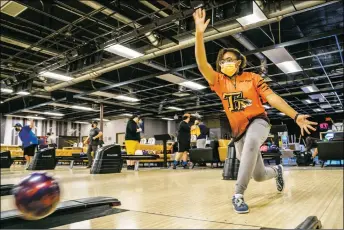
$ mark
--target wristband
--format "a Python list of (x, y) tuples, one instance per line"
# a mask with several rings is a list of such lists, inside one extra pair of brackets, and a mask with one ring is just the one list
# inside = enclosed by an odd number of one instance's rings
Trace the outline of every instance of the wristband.
[(297, 120), (297, 119), (300, 114), (298, 113), (297, 113), (294, 118), (295, 124)]

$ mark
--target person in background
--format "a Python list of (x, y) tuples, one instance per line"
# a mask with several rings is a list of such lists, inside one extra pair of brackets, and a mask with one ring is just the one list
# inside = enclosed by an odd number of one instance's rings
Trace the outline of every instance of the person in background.
[(246, 65), (246, 57), (237, 50), (233, 48), (223, 49), (219, 51), (216, 63), (216, 72), (207, 60), (207, 55), (205, 50), (204, 33), (211, 19), (205, 20), (206, 15), (206, 11), (199, 8), (193, 14), (196, 29), (195, 36), (195, 53), (197, 65), (201, 73), (208, 82), (212, 91), (216, 93), (222, 102), (223, 106), (231, 127), (231, 134), (235, 141), (235, 145), (237, 157), (240, 161), (240, 165), (232, 201), (232, 205), (236, 213), (249, 213), (249, 208), (244, 199), (244, 194), (251, 178), (260, 182), (275, 178), (277, 190), (282, 193), (284, 187), (283, 166), (279, 165), (272, 167), (265, 167), (260, 151), (260, 147), (268, 136), (270, 128), (269, 120), (263, 104), (267, 102), (276, 109), (293, 119), (300, 128), (303, 136), (305, 130), (309, 134), (311, 130), (316, 131), (312, 125), (317, 125), (317, 123), (308, 120), (309, 115), (299, 114), (279, 96), (273, 92), (261, 76), (252, 72), (245, 72), (244, 69)]
[(29, 125), (22, 126), (20, 123), (15, 124), (14, 128), (18, 133), (18, 135), (22, 143), (23, 148), (24, 156), (26, 160), (26, 167), (25, 167), (27, 170), (32, 160), (32, 158), (35, 154), (38, 143), (38, 139), (34, 132), (32, 130), (35, 128), (33, 120), (31, 120)]
[(88, 142), (87, 154), (86, 152), (88, 159), (88, 164), (87, 168), (91, 168), (93, 159), (91, 154), (92, 150), (95, 156), (98, 147), (100, 138), (103, 134), (101, 130), (97, 127), (98, 123), (97, 121), (92, 121), (91, 126), (92, 127), (89, 133), (89, 135), (84, 142), (84, 144), (85, 146)]
[(199, 121), (198, 122), (197, 117), (195, 121), (194, 120), (194, 125), (192, 125), (190, 131), (191, 129), (191, 145), (192, 147), (196, 146), (197, 148), (197, 138), (200, 134), (200, 130), (199, 125), (198, 127)]
[[(126, 127), (125, 142), (126, 149), (127, 155), (135, 155), (136, 150), (140, 149), (139, 148), (140, 138), (140, 133), (142, 130), (139, 126), (139, 122), (140, 118), (139, 115), (134, 114), (129, 120)], [(134, 170), (135, 165), (135, 161), (131, 160), (127, 160), (127, 170)]]
[(56, 137), (53, 132), (51, 133), (47, 133), (48, 139), (47, 137), (47, 142), (48, 146), (56, 146)]
[(197, 148), (205, 148), (206, 144), (206, 140), (208, 135), (209, 130), (206, 126), (200, 119), (196, 119), (195, 121), (195, 125), (197, 125), (199, 130), (200, 131), (198, 136), (197, 137)]
[(183, 166), (185, 170), (187, 167), (188, 152), (190, 148), (191, 130), (189, 123), (190, 121), (190, 114), (184, 114), (182, 118), (184, 120), (180, 122), (178, 129), (178, 138), (177, 136), (178, 142), (178, 151), (175, 156), (175, 159), (173, 165), (173, 169), (177, 169), (175, 168), (182, 157), (183, 162)]

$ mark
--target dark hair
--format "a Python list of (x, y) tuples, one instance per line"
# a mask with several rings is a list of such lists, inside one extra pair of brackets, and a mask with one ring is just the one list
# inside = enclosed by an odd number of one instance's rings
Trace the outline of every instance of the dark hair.
[(191, 117), (187, 115), (185, 115), (181, 118), (184, 120), (188, 119), (189, 118)]
[(47, 135), (48, 136), (50, 136), (52, 134), (48, 132)]
[(220, 61), (222, 60), (225, 53), (230, 52), (236, 55), (236, 58), (239, 60), (241, 60), (241, 65), (240, 63), (238, 75), (241, 75), (243, 72), (243, 70), (246, 66), (247, 60), (246, 62), (246, 58), (242, 53), (241, 55), (240, 51), (234, 48), (223, 48), (225, 49), (221, 49), (218, 54), (216, 64), (216, 70), (217, 72), (221, 72), (221, 68), (219, 64)]
[(98, 125), (98, 122), (96, 121), (92, 121), (92, 124), (94, 124)]

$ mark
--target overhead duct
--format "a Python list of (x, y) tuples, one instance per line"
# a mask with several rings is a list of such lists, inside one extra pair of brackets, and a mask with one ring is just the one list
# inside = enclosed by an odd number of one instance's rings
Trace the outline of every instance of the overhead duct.
[[(258, 48), (247, 38), (241, 33), (238, 33), (231, 36), (234, 38), (242, 45), (247, 49), (250, 50), (254, 50)], [(267, 61), (265, 56), (261, 53), (255, 53), (254, 55), (259, 59), (261, 63), (260, 70), (261, 74), (263, 74), (265, 75), (267, 71)]]
[[(70, 81), (61, 83), (50, 87), (44, 87), (48, 91), (52, 91), (88, 80), (99, 77), (102, 74), (131, 65), (164, 55), (173, 52), (186, 48), (193, 46), (195, 42), (195, 38), (194, 35), (189, 35), (182, 40), (181, 40), (179, 44), (172, 43), (172, 42), (161, 46), (160, 49), (155, 49), (147, 50), (145, 55), (138, 58), (133, 59), (124, 61), (120, 63), (116, 63), (116, 62), (104, 64), (99, 66), (99, 70), (90, 72), (74, 79)], [(312, 5), (309, 1), (305, 1), (301, 2), (294, 2), (295, 8), (302, 8), (305, 4), (309, 7), (301, 11), (297, 11), (294, 9), (292, 13), (279, 15), (275, 13), (273, 14), (277, 17), (269, 18), (270, 15), (267, 15), (269, 19), (247, 26), (245, 28), (241, 26), (238, 22), (234, 22), (215, 29), (210, 28), (205, 34), (204, 42), (205, 42), (231, 35), (240, 33), (246, 30), (251, 29), (278, 22), (280, 20), (285, 17), (309, 10), (315, 7), (323, 6), (324, 3), (331, 4), (336, 1), (332, 1), (327, 3), (324, 1), (311, 1)], [(91, 1), (83, 1), (83, 3), (89, 2)], [(279, 12), (284, 12), (283, 9)], [(284, 7), (290, 7), (289, 5)]]
[[(100, 12), (115, 19), (135, 29), (141, 27), (141, 25), (137, 23), (132, 23), (134, 22), (130, 19), (120, 14), (115, 12), (112, 10), (108, 8), (105, 9)], [(97, 10), (104, 7), (103, 5), (97, 2), (90, 0), (85, 1), (83, 0), (79, 0), (79, 2), (84, 4), (96, 10)], [(159, 45), (158, 44), (158, 40), (154, 33), (153, 32), (149, 32), (145, 34), (145, 35), (150, 42), (155, 46)]]
[[(0, 36), (0, 41), (13, 45), (15, 45), (26, 49), (32, 46), (31, 44), (21, 41), (16, 40), (12, 38), (1, 35)], [(58, 56), (59, 54), (53, 51), (45, 49), (38, 47), (32, 47), (31, 50), (32, 50), (46, 54), (52, 56)]]

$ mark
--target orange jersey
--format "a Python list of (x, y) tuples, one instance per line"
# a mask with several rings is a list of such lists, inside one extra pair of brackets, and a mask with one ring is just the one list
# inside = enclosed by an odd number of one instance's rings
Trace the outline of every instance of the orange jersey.
[(260, 117), (268, 121), (267, 115), (262, 103), (266, 103), (266, 97), (271, 94), (273, 94), (273, 92), (265, 82), (263, 78), (257, 74), (249, 72), (243, 72), (240, 76), (229, 78), (221, 73), (216, 73), (215, 78), (214, 85), (210, 85), (211, 89), (220, 97), (226, 114), (231, 126), (232, 137), (238, 139), (244, 134), (252, 119)]

